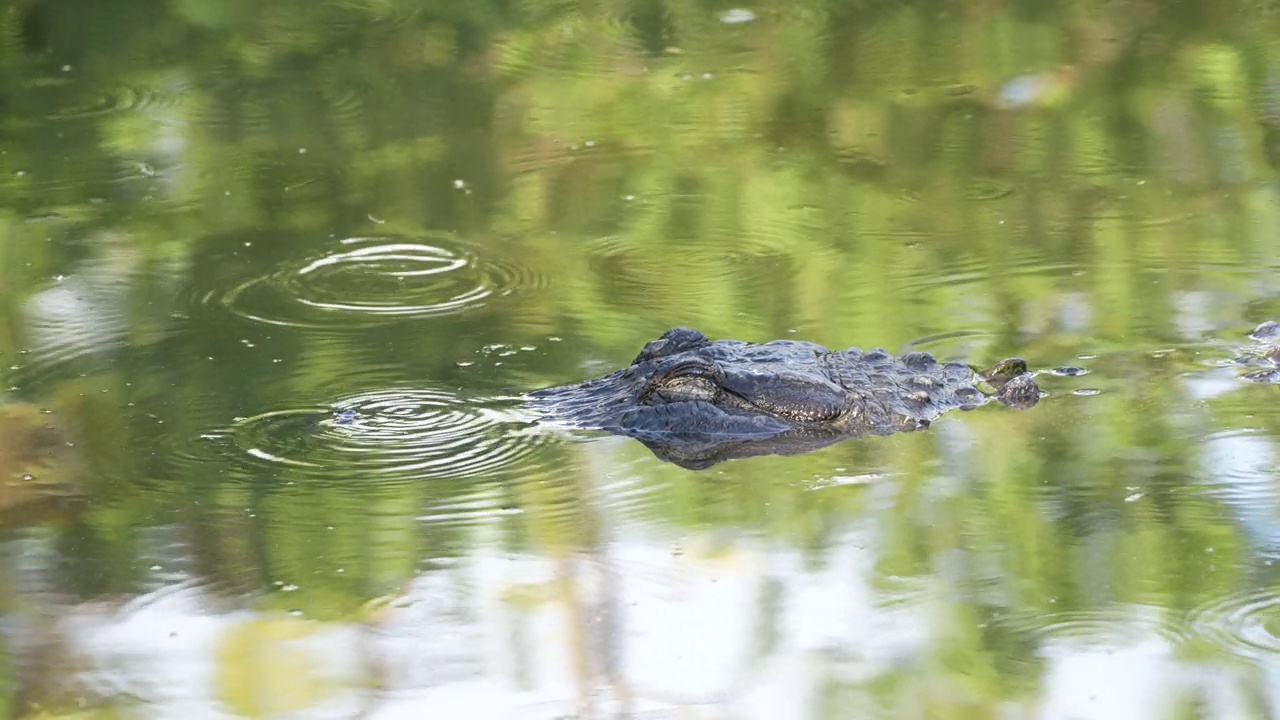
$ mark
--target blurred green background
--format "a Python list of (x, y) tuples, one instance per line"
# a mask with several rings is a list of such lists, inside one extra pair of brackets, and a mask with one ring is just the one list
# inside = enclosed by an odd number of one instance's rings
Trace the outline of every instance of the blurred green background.
[[(7, 0), (0, 4), (0, 716), (42, 718), (191, 717), (505, 717), (1268, 718), (1280, 708), (1280, 534), (1276, 388), (1239, 379), (1250, 328), (1280, 311), (1280, 4), (1267, 0), (851, 1), (563, 0)], [(520, 406), (522, 392), (609, 372), (675, 324), (752, 342), (792, 336), (838, 347), (918, 348), (976, 365), (1019, 354), (1034, 367), (1083, 366), (1089, 375), (1039, 377), (1048, 396), (1030, 412), (980, 411), (941, 418), (929, 432), (847, 442), (804, 457), (742, 459), (697, 474), (657, 461), (637, 442), (551, 431)]]

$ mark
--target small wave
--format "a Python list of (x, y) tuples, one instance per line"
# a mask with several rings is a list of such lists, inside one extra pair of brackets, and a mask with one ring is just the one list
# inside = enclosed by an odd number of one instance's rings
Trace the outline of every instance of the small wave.
[(268, 468), (289, 468), (324, 477), (359, 476), (382, 482), (428, 478), (457, 478), (488, 474), (523, 461), (538, 449), (538, 435), (518, 432), (523, 421), (513, 413), (504, 413), (496, 400), (465, 400), (441, 390), (394, 388), (362, 393), (327, 404), (276, 410), (238, 419), (228, 428), (204, 434), (207, 440), (223, 441), (224, 451), (236, 454), (241, 462)]
[(1015, 278), (1065, 278), (1081, 271), (1081, 266), (1071, 263), (1051, 262), (1046, 258), (1030, 252), (1026, 256), (1005, 258), (997, 262), (990, 262), (984, 259), (976, 259), (957, 263), (945, 268), (929, 268), (926, 273), (915, 269), (901, 276), (898, 290), (910, 291), (949, 286), (959, 286), (998, 280), (1008, 282)]
[(1187, 618), (1193, 635), (1236, 655), (1254, 658), (1273, 658), (1280, 650), (1280, 588), (1275, 587), (1236, 594), (1207, 603), (1193, 610)]
[(419, 239), (376, 236), (345, 238), (337, 250), (282, 265), (266, 274), (234, 282), (225, 287), (196, 292), (195, 304), (218, 306), (242, 318), (271, 325), (315, 329), (354, 329), (401, 320), (413, 320), (468, 311), (538, 282), (530, 271), (487, 257), (474, 247), (442, 237)]
[(908, 342), (900, 348), (899, 354), (926, 350), (944, 359), (960, 361), (975, 356), (977, 350), (994, 343), (998, 338), (998, 334), (990, 330), (968, 329), (959, 329), (928, 335)]
[(594, 18), (589, 22), (583, 18), (568, 15), (543, 24), (538, 30), (510, 35), (495, 43), (492, 63), (495, 70), (502, 77), (512, 79), (546, 75), (550, 74), (583, 77), (616, 73), (641, 75), (645, 70), (639, 60), (641, 50), (627, 22), (621, 17), (609, 15)]
[(32, 89), (50, 96), (45, 99), (49, 108), (43, 114), (44, 120), (59, 121), (75, 120), (129, 112), (147, 112), (158, 108), (169, 107), (179, 102), (184, 95), (184, 88), (179, 86), (172, 90), (163, 90), (150, 87), (121, 85), (101, 87), (86, 87), (79, 81), (37, 83)]
[(1027, 613), (1005, 618), (997, 622), (1005, 629), (1039, 642), (1063, 642), (1084, 647), (1113, 649), (1131, 646), (1157, 638), (1175, 645), (1185, 641), (1186, 636), (1165, 608), (1146, 605), (1109, 604), (1093, 608), (1041, 614)]
[(1280, 555), (1280, 483), (1275, 474), (1275, 440), (1263, 431), (1252, 429), (1230, 429), (1211, 434), (1201, 442), (1199, 488), (1217, 500), (1231, 513), (1239, 527), (1254, 545), (1253, 551), (1261, 557), (1273, 560)]

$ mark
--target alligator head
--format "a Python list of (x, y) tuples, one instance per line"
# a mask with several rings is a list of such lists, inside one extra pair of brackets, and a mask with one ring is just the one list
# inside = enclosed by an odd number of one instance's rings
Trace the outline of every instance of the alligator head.
[(605, 377), (531, 393), (530, 401), (557, 421), (576, 427), (600, 429), (641, 439), (661, 458), (689, 467), (704, 467), (727, 459), (763, 454), (796, 454), (849, 438), (922, 429), (946, 410), (973, 408), (994, 400), (1014, 408), (1031, 407), (1041, 395), (1023, 360), (1004, 360), (982, 375), (963, 363), (938, 363), (930, 354), (917, 352), (895, 357), (879, 349), (864, 352), (855, 348), (834, 352), (813, 343), (785, 340), (756, 344), (725, 340), (712, 342), (695, 329), (677, 328), (648, 343), (629, 366)]

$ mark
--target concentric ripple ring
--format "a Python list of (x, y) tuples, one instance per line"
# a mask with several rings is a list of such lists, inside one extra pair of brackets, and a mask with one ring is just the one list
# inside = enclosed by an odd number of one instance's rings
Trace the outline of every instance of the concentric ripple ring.
[(338, 479), (356, 477), (371, 481), (387, 481), (467, 477), (491, 473), (516, 463), (537, 450), (536, 438), (519, 432), (522, 421), (513, 413), (506, 413), (491, 399), (468, 401), (438, 390), (395, 388), (364, 393), (337, 401), (327, 407), (313, 406), (267, 412), (239, 419), (219, 436), (232, 440), (230, 445), (249, 463)]
[(1018, 614), (999, 620), (1000, 624), (1016, 634), (1033, 639), (1038, 643), (1057, 642), (1083, 647), (1114, 648), (1130, 646), (1157, 638), (1172, 645), (1181, 644), (1185, 639), (1184, 634), (1165, 608), (1136, 604), (1106, 604), (1098, 607), (1046, 614)]
[(419, 240), (375, 236), (346, 238), (335, 251), (286, 264), (265, 275), (246, 279), (224, 290), (205, 293), (201, 302), (217, 304), (241, 318), (274, 325), (318, 329), (358, 328), (403, 319), (418, 319), (467, 311), (486, 304), (493, 296), (506, 294), (531, 283), (525, 272), (483, 257), (467, 245), (442, 237)]
[(1280, 650), (1280, 586), (1231, 596), (1200, 606), (1189, 614), (1189, 624), (1194, 634), (1235, 655), (1258, 658), (1275, 656)]

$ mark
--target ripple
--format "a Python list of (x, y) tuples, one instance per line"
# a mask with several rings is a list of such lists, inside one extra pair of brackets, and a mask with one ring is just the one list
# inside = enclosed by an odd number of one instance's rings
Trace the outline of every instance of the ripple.
[(503, 410), (498, 404), (512, 401), (488, 399), (466, 400), (440, 390), (392, 388), (355, 395), (324, 406), (310, 406), (278, 410), (237, 419), (231, 427), (204, 435), (206, 439), (227, 441), (224, 447), (257, 466), (300, 469), (319, 476), (370, 478), (376, 480), (409, 480), (427, 478), (456, 478), (487, 474), (521, 462), (533, 455), (546, 435), (519, 431), (529, 421), (510, 408)]
[(388, 237), (355, 237), (342, 240), (340, 250), (284, 265), (265, 275), (249, 278), (225, 288), (198, 293), (196, 304), (219, 306), (242, 318), (271, 325), (316, 329), (354, 329), (401, 320), (413, 320), (470, 311), (519, 289), (539, 285), (539, 280), (529, 271), (482, 256), (473, 247), (440, 237), (423, 240)]
[(905, 291), (926, 289), (945, 286), (957, 286), (998, 280), (1003, 283), (1016, 278), (1063, 278), (1070, 277), (1082, 269), (1076, 263), (1053, 262), (1033, 251), (1027, 251), (1017, 255), (1012, 255), (996, 261), (985, 258), (974, 258), (951, 264), (947, 267), (913, 268), (907, 273), (897, 274), (900, 281), (896, 288)]
[(48, 78), (30, 83), (28, 89), (34, 93), (45, 96), (36, 101), (46, 103), (47, 109), (41, 116), (48, 121), (65, 121), (92, 118), (127, 112), (141, 112), (174, 105), (185, 95), (186, 87), (177, 82), (170, 91), (140, 86), (118, 85), (99, 87), (70, 79), (58, 78)]
[(645, 67), (639, 62), (640, 48), (627, 21), (615, 15), (604, 14), (588, 20), (580, 17), (568, 16), (546, 23), (537, 31), (511, 35), (494, 46), (492, 65), (498, 74), (509, 79), (542, 76), (549, 74), (582, 77), (595, 77), (618, 73), (626, 76), (643, 74)]
[(330, 108), (329, 114), (340, 126), (349, 127), (356, 125), (363, 118), (369, 92), (367, 89), (351, 85), (335, 85), (331, 87), (326, 87), (321, 90)]
[(1174, 644), (1181, 644), (1186, 638), (1170, 617), (1167, 609), (1149, 605), (1113, 604), (1095, 608), (1044, 614), (1015, 615), (996, 622), (1014, 633), (1045, 642), (1063, 642), (1078, 646), (1113, 649), (1132, 646), (1158, 639)]
[[(637, 309), (658, 311), (667, 306), (678, 307), (688, 323), (696, 323), (699, 312), (737, 293), (759, 295), (777, 282), (777, 259), (751, 240), (761, 237), (745, 238), (737, 248), (708, 242), (706, 246), (676, 246), (636, 235), (604, 236), (590, 242), (588, 251), (601, 269), (594, 282), (604, 282), (600, 279), (608, 275), (607, 285), (600, 289), (608, 304), (592, 308), (592, 322), (621, 329), (634, 327)], [(817, 264), (830, 255), (816, 248), (809, 258)]]
[[(96, 354), (103, 355), (124, 346), (127, 327), (122, 308), (127, 285), (123, 280), (100, 285), (77, 276), (71, 276), (56, 284), (32, 295), (24, 306), (24, 314), (31, 344), (29, 361), (40, 366), (60, 365), (80, 357)], [(14, 371), (27, 368), (11, 367)]]
[(971, 179), (961, 186), (929, 184), (929, 183), (898, 186), (895, 192), (897, 200), (911, 204), (924, 202), (930, 203), (954, 200), (969, 202), (990, 202), (1006, 199), (1015, 194), (1016, 189), (1011, 182), (995, 177), (985, 177), (979, 176)]
[[(163, 173), (144, 161), (116, 163), (109, 166), (90, 167), (78, 160), (72, 159), (65, 170), (47, 175), (34, 175), (26, 177), (28, 181), (20, 192), (23, 197), (32, 199), (35, 204), (45, 198), (70, 191), (81, 191), (87, 187), (101, 187), (105, 196), (118, 190), (125, 194), (136, 192), (151, 193), (152, 198), (158, 198), (162, 192), (156, 182)], [(37, 213), (45, 209), (36, 204)]]
[(1210, 435), (1201, 443), (1200, 464), (1198, 486), (1214, 497), (1231, 516), (1247, 538), (1251, 541), (1258, 556), (1273, 560), (1280, 557), (1280, 489), (1280, 482), (1275, 475), (1276, 451), (1273, 438), (1261, 431), (1249, 429), (1234, 429)]
[(47, 119), (58, 120), (85, 118), (130, 111), (142, 111), (167, 99), (164, 95), (148, 89), (123, 87), (101, 90), (78, 105), (62, 108), (46, 116)]
[[(96, 238), (102, 247), (93, 257), (71, 267), (67, 274), (56, 276), (18, 306), (15, 318), (26, 346), (17, 350), (16, 362), (0, 370), (5, 386), (18, 385), (29, 391), (56, 378), (65, 379), (100, 369), (128, 345), (139, 350), (167, 335), (170, 326), (167, 315), (170, 308), (163, 303), (149, 304), (144, 315), (130, 315), (130, 300), (137, 287), (152, 287), (174, 292), (180, 280), (178, 267), (160, 263), (149, 263), (111, 234)], [(130, 321), (147, 327), (140, 332), (136, 324), (130, 336)]]
[(1239, 655), (1258, 658), (1270, 658), (1280, 651), (1280, 586), (1231, 596), (1207, 603), (1191, 611), (1188, 620), (1193, 635)]
[(378, 0), (330, 0), (323, 5), (327, 8), (347, 13), (345, 17), (335, 17), (330, 22), (330, 30), (351, 32), (372, 21), (372, 22), (394, 28), (402, 27), (420, 18), (424, 11), (413, 4), (378, 2)]
[(471, 526), (491, 523), (505, 516), (522, 514), (525, 509), (507, 504), (502, 496), (491, 487), (485, 486), (473, 493), (460, 495), (441, 502), (430, 505), (425, 513), (415, 518), (421, 523), (439, 526)]
[(926, 350), (945, 359), (961, 361), (965, 358), (972, 357), (982, 348), (995, 342), (998, 338), (996, 333), (988, 330), (968, 329), (958, 329), (924, 336), (905, 343), (898, 353), (903, 354), (908, 352)]
[(982, 202), (1002, 199), (1014, 195), (1014, 188), (1011, 183), (997, 178), (981, 178), (976, 178), (961, 190), (961, 195), (963, 199)]

